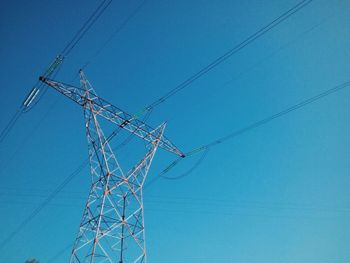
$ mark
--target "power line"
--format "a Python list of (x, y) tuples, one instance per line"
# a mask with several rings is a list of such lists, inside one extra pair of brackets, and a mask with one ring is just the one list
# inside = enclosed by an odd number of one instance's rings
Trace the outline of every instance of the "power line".
[[(59, 56), (57, 56), (53, 62), (46, 70), (42, 75), (46, 77), (50, 77), (57, 74), (57, 71), (62, 63), (65, 57), (67, 57), (88, 31), (96, 22), (101, 16), (105, 11), (110, 4), (111, 4), (112, 0), (103, 0), (85, 22), (82, 27), (78, 30), (71, 40), (66, 45)], [(47, 87), (39, 94), (44, 85), (40, 82), (38, 80), (34, 86), (37, 91), (34, 97), (30, 100), (28, 104), (23, 103), (5, 127), (0, 134), (0, 142), (1, 144), (13, 128), (20, 117), (22, 113), (27, 112), (35, 106), (41, 99), (47, 91)], [(26, 99), (28, 99), (31, 94), (33, 90), (28, 94)]]
[[(234, 135), (235, 133), (233, 133), (227, 136), (222, 137), (216, 140), (211, 143), (207, 144), (204, 150), (203, 150), (205, 154), (202, 155), (205, 156), (205, 155), (209, 149), (209, 148), (221, 143), (222, 143), (227, 140), (231, 138), (232, 135), (232, 137), (237, 136), (243, 133), (249, 131), (247, 130), (243, 131), (239, 132), (241, 133), (237, 133), (238, 131), (236, 133), (238, 134)], [(254, 127), (249, 128), (252, 129), (262, 125), (269, 121), (267, 121), (266, 121)], [(191, 173), (193, 169), (192, 168), (187, 172)], [(293, 110), (295, 110), (306, 105), (306, 104), (304, 105), (299, 107), (295, 109)], [(263, 120), (262, 121), (269, 119), (267, 118)], [(201, 157), (200, 161), (203, 158), (205, 157)], [(312, 103), (314, 101), (312, 101), (308, 103)], [(283, 115), (286, 114), (288, 113), (283, 113)], [(280, 116), (275, 117), (276, 118)], [(175, 94), (177, 91), (174, 93)], [(246, 127), (247, 128), (250, 126)], [(196, 166), (198, 163), (197, 161), (197, 163)], [(172, 96), (171, 94), (170, 96)], [(327, 96), (326, 94), (325, 96)], [(268, 120), (270, 121), (272, 120)], [(242, 130), (244, 130), (243, 128)], [(172, 177), (171, 179), (173, 179)], [(152, 107), (153, 109), (153, 106)]]
[[(330, 212), (350, 213), (350, 207), (322, 205), (316, 205), (311, 203), (289, 202), (266, 202), (250, 200), (248, 201), (244, 200), (239, 202), (241, 204), (232, 204), (232, 200), (220, 198), (197, 197), (181, 196), (147, 195), (145, 202), (150, 205), (164, 204), (175, 205), (181, 205), (185, 204), (189, 206), (195, 205), (207, 206), (205, 205), (214, 206), (221, 205), (225, 207), (229, 207), (232, 205), (242, 207), (253, 207), (270, 209), (307, 210), (316, 210)], [(0, 203), (1, 204), (6, 204), (10, 205), (15, 204), (25, 204), (30, 205), (38, 203), (31, 201), (27, 198), (40, 198), (45, 197), (44, 192), (38, 193), (30, 193), (26, 194), (18, 193), (9, 193), (6, 195), (13, 195), (13, 196), (25, 198), (25, 202), (17, 201), (12, 200), (8, 202)], [(79, 197), (76, 195), (60, 196), (62, 202), (58, 203), (53, 203), (50, 205), (61, 206), (72, 206), (76, 207), (77, 205), (72, 204), (71, 199), (78, 201), (86, 199), (80, 196), (84, 193), (80, 193)]]
[[(146, 107), (139, 113), (134, 116), (138, 117), (162, 103), (175, 94), (188, 86), (196, 80), (208, 72), (251, 43), (271, 30), (285, 20), (309, 4), (313, 0), (303, 0), (293, 7), (260, 29), (240, 43), (222, 55), (180, 84), (160, 98)], [(112, 0), (104, 0), (95, 10), (62, 51), (63, 56), (67, 56), (101, 15), (111, 3)], [(143, 5), (145, 2), (144, 0), (135, 10), (121, 25), (95, 54), (96, 57), (119, 31), (127, 24)], [(90, 62), (89, 60), (84, 66), (86, 67)]]
[[(350, 214), (350, 207), (338, 206), (331, 206), (317, 205), (308, 203), (288, 202), (265, 202), (250, 200), (248, 201), (244, 200), (237, 202), (232, 202), (232, 200), (224, 199), (210, 198), (194, 197), (196, 198), (188, 197), (184, 197), (154, 196), (149, 199), (149, 195), (145, 202), (148, 207), (160, 208), (158, 207), (164, 204), (168, 206), (184, 206), (187, 208), (195, 209), (200, 207), (205, 208), (209, 208), (213, 207), (246, 209), (254, 209), (279, 210), (302, 211), (316, 211), (326, 213)], [(50, 204), (51, 206), (60, 207), (69, 207), (76, 208), (82, 206), (79, 204), (72, 204), (71, 200), (66, 202), (54, 203)], [(37, 202), (29, 201), (9, 201), (7, 205), (15, 205), (19, 204), (30, 205), (37, 204)], [(26, 195), (19, 195), (22, 197), (29, 197)], [(86, 198), (76, 198), (82, 200)]]
[(251, 130), (259, 127), (273, 120), (283, 116), (291, 112), (295, 111), (312, 103), (325, 97), (334, 93), (342, 90), (345, 88), (350, 86), (350, 81), (344, 83), (327, 90), (307, 99), (284, 110), (277, 113), (266, 118), (256, 122), (243, 128), (228, 134), (227, 135), (217, 139), (206, 145), (204, 146), (207, 147), (212, 147), (222, 143), (244, 133), (245, 133)]
[(102, 15), (110, 4), (112, 3), (112, 0), (103, 0), (93, 12), (83, 25), (76, 33), (73, 37), (67, 44), (61, 53), (64, 57), (68, 56), (71, 51), (75, 47), (88, 31)]
[[(224, 54), (190, 77), (170, 91), (163, 96), (146, 107), (142, 112), (135, 115), (141, 115), (167, 100), (167, 99), (188, 86), (193, 82), (230, 57), (272, 29), (292, 15), (303, 8), (313, 0), (305, 0), (300, 2), (296, 5), (250, 36), (242, 42)], [(68, 55), (102, 14), (103, 14), (112, 1), (103, 0), (100, 4), (94, 11), (79, 30), (76, 33), (73, 37), (67, 44), (61, 53), (63, 58)], [(136, 9), (112, 35), (97, 52), (96, 55), (109, 43), (116, 33), (118, 33), (121, 29), (137, 12), (143, 5), (145, 1), (143, 1)], [(20, 116), (20, 114), (14, 116), (15, 122), (10, 121), (3, 131), (4, 137), (0, 137), (0, 142), (6, 137)], [(34, 105), (42, 98), (41, 97)], [(89, 61), (85, 66), (90, 63)], [(50, 75), (49, 73), (46, 77)]]
[(0, 142), (1, 144), (8, 135), (21, 115), (21, 109), (18, 109), (8, 123), (2, 131), (1, 130), (0, 137)]
[[(288, 108), (261, 120), (253, 123), (243, 128), (230, 133), (224, 136), (218, 138), (209, 143), (196, 148), (186, 153), (187, 157), (198, 153), (203, 152), (201, 157), (195, 164), (194, 166), (184, 173), (179, 176), (175, 177), (168, 177), (164, 175), (180, 162), (184, 158), (179, 158), (172, 163), (165, 169), (156, 177), (152, 180), (147, 183), (144, 188), (148, 188), (151, 184), (155, 183), (158, 179), (162, 178), (170, 180), (174, 180), (183, 178), (191, 173), (199, 166), (206, 156), (209, 150), (213, 147), (223, 143), (233, 138), (243, 134), (253, 129), (257, 128), (270, 122), (274, 120), (306, 106), (332, 94), (340, 91), (350, 86), (350, 81), (348, 81), (318, 94), (314, 96), (304, 100)], [(66, 247), (54, 256), (49, 262), (53, 262), (65, 252), (70, 248)]]
[[(233, 48), (201, 70), (191, 77), (186, 80), (181, 84), (161, 98), (149, 106), (145, 108), (148, 112), (156, 106), (163, 102), (171, 96), (189, 85), (194, 81), (212, 69), (249, 44), (266, 33), (279, 24), (298, 11), (303, 8), (313, 0), (309, 0), (307, 1), (303, 1), (299, 3), (295, 6), (284, 13), (262, 28), (242, 42)], [(182, 178), (186, 176), (192, 172), (195, 168), (199, 166), (204, 159), (208, 149), (215, 145), (223, 142), (227, 136), (223, 137), (225, 138), (220, 138), (211, 143), (197, 148), (187, 153), (187, 157), (193, 155), (199, 152), (206, 151), (195, 165), (195, 166), (179, 177)], [(161, 177), (168, 178), (163, 175), (168, 172), (182, 160), (176, 160), (167, 167), (167, 168), (163, 170), (161, 174), (154, 179), (156, 180)], [(153, 183), (155, 181), (150, 181), (145, 187)], [(70, 178), (67, 183), (71, 180)], [(0, 249), (2, 247), (0, 244)], [(146, 112), (142, 112), (142, 114)]]
[(58, 102), (58, 98), (49, 108), (39, 121), (36, 123), (34, 127), (30, 132), (26, 133), (26, 137), (23, 139), (18, 147), (13, 153), (11, 156), (10, 154), (8, 159), (0, 169), (2, 171), (4, 171), (11, 162), (25, 146), (27, 143), (29, 141), (39, 128), (43, 121), (48, 117), (50, 113), (56, 105)]
[(127, 16), (125, 20), (119, 25), (117, 27), (114, 31), (109, 37), (97, 51), (89, 58), (81, 68), (82, 69), (84, 70), (89, 64), (90, 66), (91, 61), (97, 57), (108, 45), (123, 28), (131, 21), (144, 5), (146, 2), (146, 0), (142, 0), (140, 3), (133, 11), (129, 16)]
[[(112, 0), (103, 0), (92, 13), (77, 32), (75, 34), (72, 38), (66, 45), (58, 57), (56, 57), (60, 59), (58, 67), (61, 63), (62, 63), (65, 58), (66, 58), (82, 39), (91, 28), (96, 22), (103, 14), (110, 5), (112, 2)], [(39, 86), (40, 90), (44, 87), (44, 89), (40, 96), (31, 107), (32, 108), (38, 103), (48, 90), (48, 87), (38, 80), (36, 86)], [(50, 73), (46, 73), (42, 76), (47, 77), (51, 77), (51, 72)], [(58, 72), (59, 68), (57, 68), (57, 71), (55, 73), (52, 77), (56, 76)], [(55, 67), (52, 71), (53, 73), (56, 69), (56, 68)]]
[(136, 115), (141, 115), (153, 108), (164, 102), (171, 97), (180, 91), (184, 89), (217, 66), (219, 65), (238, 52), (271, 30), (291, 16), (298, 12), (312, 2), (312, 0), (303, 0), (293, 7), (276, 18), (266, 25), (261, 28), (257, 31), (225, 53), (197, 72), (171, 90), (161, 97), (150, 104)]
[[(48, 69), (43, 75), (47, 77), (51, 76), (54, 71), (57, 74), (55, 71), (60, 65), (64, 58), (68, 56), (71, 52), (81, 40), (88, 31), (98, 19), (105, 11), (110, 4), (111, 4), (112, 0), (104, 0), (94, 11), (82, 26), (73, 37), (67, 44), (62, 51), (60, 56), (58, 56), (54, 62), (50, 65)], [(9, 242), (11, 241), (14, 236), (18, 233), (46, 206), (51, 202), (51, 201), (75, 176), (81, 172), (83, 168), (87, 165), (88, 161), (89, 160), (85, 160), (77, 169), (66, 178), (36, 209), (32, 211), (26, 219), (6, 238), (0, 243), (0, 250)], [(24, 109), (23, 106), (18, 110), (4, 129), (0, 135), (0, 143), (4, 140), (15, 124), (23, 112), (27, 112), (34, 106), (35, 106), (46, 92), (48, 88), (46, 88), (39, 98), (31, 106), (27, 105)], [(106, 46), (111, 40), (127, 23), (136, 13), (142, 6), (145, 1), (142, 2), (142, 3), (123, 23), (113, 34), (107, 41), (105, 44)], [(43, 86), (41, 82), (37, 82), (36, 85), (42, 88)], [(127, 142), (125, 140), (119, 147), (125, 146)], [(97, 52), (101, 52), (104, 47), (103, 47)], [(114, 134), (111, 138), (116, 135)]]
[(12, 240), (15, 235), (19, 233), (22, 229), (32, 221), (38, 213), (42, 211), (44, 207), (46, 207), (56, 196), (73, 178), (83, 170), (88, 162), (88, 160), (86, 160), (60, 184), (44, 201), (25, 218), (20, 225), (5, 238), (0, 244), (0, 251)]
[(54, 262), (60, 257), (67, 251), (72, 248), (74, 244), (69, 244), (69, 245), (65, 247), (56, 253), (53, 257), (49, 259), (46, 263), (50, 263)]
[[(51, 192), (40, 205), (29, 214), (15, 230), (0, 243), (0, 250), (9, 243), (16, 234), (17, 234), (29, 223), (57, 196), (64, 188), (67, 184), (71, 182), (89, 163), (89, 159), (87, 158), (68, 176), (64, 179), (62, 183)], [(122, 143), (116, 146), (113, 150), (120, 149), (126, 145), (130, 139), (128, 136)], [(116, 130), (107, 137), (106, 142), (109, 142), (119, 133), (120, 127), (119, 130)], [(144, 116), (144, 121), (149, 118), (150, 114)]]
[[(138, 113), (133, 117), (137, 118), (147, 112), (150, 112), (153, 108), (162, 103), (170, 97), (174, 95), (179, 91), (183, 89), (221, 63), (251, 43), (255, 40), (274, 28), (279, 24), (311, 2), (313, 0), (305, 0), (300, 2), (289, 10), (285, 12), (275, 19), (250, 36), (230, 50), (223, 55), (219, 57), (208, 65), (173, 89), (163, 96), (148, 106), (144, 108), (143, 112)], [(92, 57), (92, 59), (99, 55), (99, 54), (108, 44), (114, 37), (136, 14), (146, 1), (147, 0), (143, 0), (140, 4), (124, 21), (107, 40), (103, 45)], [(132, 138), (131, 134), (120, 146), (125, 146)], [(83, 67), (87, 67), (90, 63), (91, 59), (85, 63)], [(196, 166), (199, 166), (199, 162)]]
[[(218, 138), (204, 145), (197, 147), (190, 151), (184, 154), (188, 157), (204, 151), (205, 152), (213, 147), (226, 142), (226, 141), (250, 131), (268, 123), (274, 120), (306, 106), (314, 102), (319, 100), (332, 94), (340, 91), (350, 86), (350, 80), (318, 94), (302, 101), (277, 113), (255, 122), (247, 126), (232, 132), (224, 136)], [(183, 158), (178, 158), (169, 165), (161, 172), (157, 178), (163, 177), (161, 178), (172, 180), (176, 179), (180, 179), (190, 174), (194, 169), (191, 168), (188, 172), (176, 177), (169, 177), (164, 175), (181, 162)], [(194, 168), (197, 168), (204, 158), (200, 158), (199, 163), (197, 162)]]
[[(148, 106), (145, 110), (149, 111), (156, 106), (163, 102), (167, 99), (186, 87), (206, 73), (229, 58), (231, 56), (273, 28), (293, 14), (301, 9), (312, 1), (302, 1), (296, 6), (291, 9), (260, 30), (232, 49), (214, 61), (206, 67), (201, 70), (171, 91), (161, 98)], [(35, 210), (31, 214), (13, 233), (0, 244), (0, 250), (8, 242), (12, 239), (13, 236), (17, 233), (35, 217), (55, 196), (59, 191), (65, 187), (65, 185), (72, 179), (68, 179), (63, 182), (44, 202), (44, 203)], [(85, 30), (84, 29), (78, 37), (77, 35), (72, 39), (75, 39), (74, 42), (70, 42), (66, 47), (63, 52), (63, 54), (68, 55), (71, 51), (77, 44), (85, 34), (90, 27), (104, 11), (108, 6), (111, 2), (110, 0), (105, 7), (100, 10), (95, 18), (91, 20), (92, 24), (89, 24)], [(214, 145), (209, 144), (205, 146), (206, 149), (224, 141), (228, 139), (226, 137), (220, 138), (220, 142), (216, 141)], [(71, 178), (75, 176), (76, 172), (75, 171), (68, 177)]]

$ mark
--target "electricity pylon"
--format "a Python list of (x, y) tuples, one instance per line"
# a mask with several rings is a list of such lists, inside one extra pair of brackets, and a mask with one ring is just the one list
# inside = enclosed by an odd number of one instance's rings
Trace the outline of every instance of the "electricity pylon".
[[(158, 147), (162, 148), (184, 158), (184, 154), (163, 135), (165, 123), (155, 129), (151, 127), (97, 96), (93, 88), (80, 70), (81, 88), (48, 79), (40, 76), (41, 81), (69, 98), (84, 108), (86, 132), (89, 148), (90, 169), (92, 180), (89, 196), (84, 210), (77, 237), (74, 244), (70, 261), (72, 263), (81, 262), (140, 263), (147, 263), (146, 253), (143, 196), (142, 188), (155, 153)], [(147, 142), (147, 151), (143, 159), (136, 164), (129, 172), (124, 173), (117, 160), (107, 139), (104, 134), (99, 122), (100, 117), (105, 119), (141, 138)]]

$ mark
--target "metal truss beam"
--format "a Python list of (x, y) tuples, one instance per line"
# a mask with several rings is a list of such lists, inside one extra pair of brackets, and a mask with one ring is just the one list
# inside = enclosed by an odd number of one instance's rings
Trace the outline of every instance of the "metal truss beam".
[[(49, 79), (44, 77), (38, 78), (44, 83), (53, 88), (59, 92), (72, 100), (81, 106), (85, 107), (85, 106), (89, 101), (93, 102), (96, 113), (107, 120), (116, 124), (120, 127), (145, 140), (149, 142), (155, 141), (156, 137), (152, 134), (153, 128), (117, 107), (98, 96), (96, 94), (92, 88), (88, 81), (85, 81), (89, 91), (89, 96), (86, 96), (86, 89), (80, 88), (67, 84)], [(185, 157), (184, 153), (179, 150), (173, 143), (164, 136), (159, 143), (159, 147), (164, 149), (177, 155), (183, 157)]]

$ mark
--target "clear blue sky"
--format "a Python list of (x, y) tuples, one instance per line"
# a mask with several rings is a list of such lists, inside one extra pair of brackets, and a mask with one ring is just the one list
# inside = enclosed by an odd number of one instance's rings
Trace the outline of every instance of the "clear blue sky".
[[(179, 180), (159, 180), (145, 190), (145, 207), (148, 259), (152, 263), (199, 262), (300, 263), (347, 263), (350, 259), (350, 195), (349, 188), (350, 124), (350, 91), (346, 89), (211, 149), (203, 164), (189, 176)], [(167, 119), (166, 133), (184, 152), (270, 115), (343, 82), (350, 80), (349, 62), (350, 56), (350, 0), (315, 0), (301, 11), (157, 108), (148, 121), (155, 126)], [(86, 73), (99, 95), (131, 113), (137, 112), (298, 2), (294, 0), (270, 1), (193, 0), (189, 1), (147, 0), (136, 15), (86, 69)], [(50, 89), (37, 106), (22, 117), (9, 136), (0, 146), (0, 242), (8, 235), (88, 156), (82, 111), (78, 106)], [(5, 126), (44, 69), (61, 50), (97, 5), (99, 1), (24, 1), (14, 0), (2, 3), (0, 13), (0, 93), (2, 105), (0, 130)], [(80, 174), (0, 252), (0, 262), (23, 262), (31, 257), (45, 263), (74, 241), (89, 188), (90, 177), (87, 168)], [(139, 4), (139, 0), (115, 1), (67, 59), (56, 78), (71, 83), (77, 71), (100, 47), (112, 33)], [(148, 179), (153, 179), (174, 156), (160, 150), (154, 160)], [(186, 160), (168, 175), (175, 176), (187, 169), (196, 161), (197, 157)], [(70, 248), (56, 258), (56, 262), (68, 262)], [(126, 160), (130, 152), (120, 151), (120, 158)]]

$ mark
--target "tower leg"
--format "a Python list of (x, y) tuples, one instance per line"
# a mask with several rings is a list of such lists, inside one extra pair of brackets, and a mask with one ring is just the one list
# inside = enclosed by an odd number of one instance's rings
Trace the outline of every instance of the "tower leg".
[(94, 98), (89, 98), (87, 89), (87, 99), (85, 107), (85, 112), (86, 130), (89, 147), (90, 167), (92, 182), (88, 198), (73, 249), (70, 262), (96, 262), (127, 263), (131, 262), (146, 263), (146, 252), (144, 222), (144, 211), (142, 195), (142, 188), (154, 155), (156, 151), (164, 130), (165, 126), (163, 125), (153, 131), (156, 135), (157, 139), (151, 142), (148, 146), (148, 151), (142, 160), (133, 167), (128, 173), (124, 174), (108, 142), (105, 137), (97, 119), (97, 115), (93, 102)]

